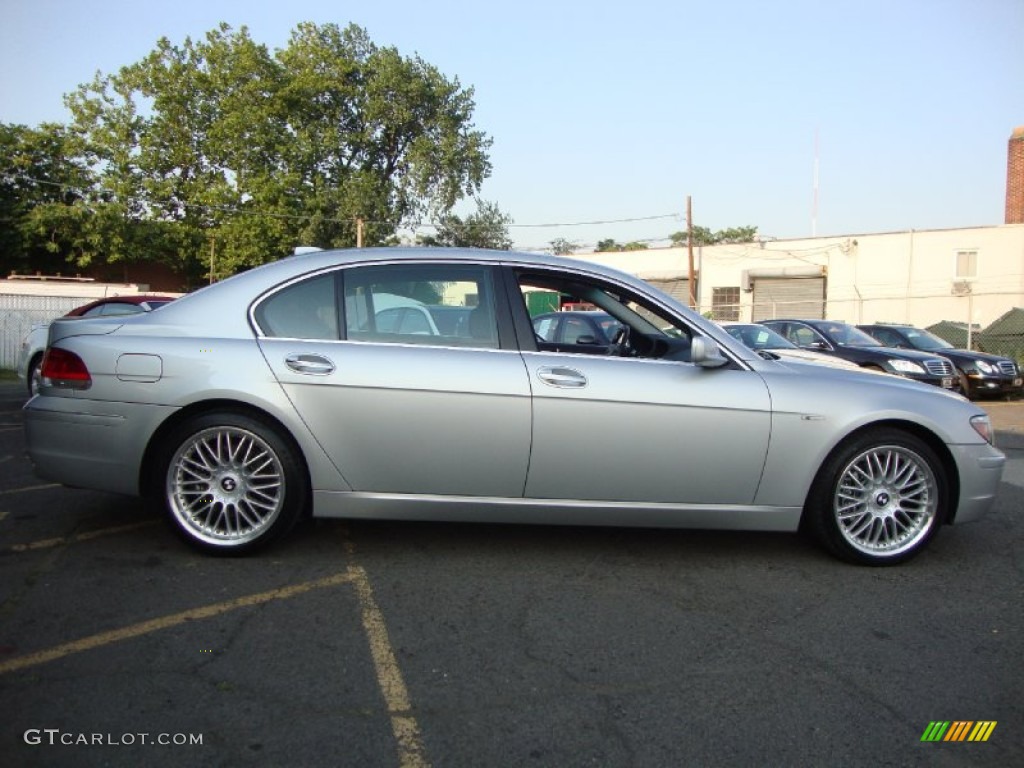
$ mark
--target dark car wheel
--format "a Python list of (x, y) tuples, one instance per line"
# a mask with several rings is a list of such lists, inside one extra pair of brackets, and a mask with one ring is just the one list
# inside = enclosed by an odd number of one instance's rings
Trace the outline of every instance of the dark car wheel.
[(807, 527), (831, 553), (849, 562), (870, 565), (891, 565), (906, 561), (918, 554), (936, 534), (946, 513), (947, 487), (940, 461), (931, 448), (915, 436), (896, 429), (880, 428), (860, 434), (837, 448), (824, 463), (812, 487), (804, 514)]
[(971, 388), (970, 380), (964, 371), (957, 369), (957, 374), (961, 391), (964, 396), (971, 400), (977, 399), (977, 392)]
[(27, 369), (26, 381), (29, 397), (32, 397), (39, 393), (41, 378), (41, 373), (40, 373), (43, 354), (36, 354), (30, 362)]
[(187, 542), (201, 550), (216, 554), (243, 554), (264, 546), (289, 531), (298, 519), (306, 503), (307, 493), (305, 473), (296, 448), (269, 424), (243, 413), (221, 412), (200, 415), (178, 425), (163, 443), (157, 491), (172, 522)]

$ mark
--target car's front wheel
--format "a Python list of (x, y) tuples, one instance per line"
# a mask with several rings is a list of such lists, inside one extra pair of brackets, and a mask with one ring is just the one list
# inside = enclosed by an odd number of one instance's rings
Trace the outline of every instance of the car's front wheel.
[(159, 463), (160, 474), (156, 489), (176, 529), (192, 545), (204, 551), (219, 554), (243, 554), (265, 545), (289, 531), (301, 514), (307, 499), (305, 475), (297, 450), (274, 426), (244, 413), (220, 412), (198, 415), (176, 427), (164, 442)]
[(842, 559), (858, 564), (887, 565), (903, 562), (917, 555), (935, 536), (946, 513), (947, 486), (941, 463), (933, 450), (916, 436), (897, 429), (879, 428), (862, 433), (837, 448), (821, 468), (810, 493), (805, 511), (805, 522), (825, 548)]

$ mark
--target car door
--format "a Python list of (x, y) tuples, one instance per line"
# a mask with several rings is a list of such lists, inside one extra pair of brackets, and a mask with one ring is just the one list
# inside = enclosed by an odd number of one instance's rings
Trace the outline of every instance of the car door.
[[(304, 420), (353, 490), (383, 493), (521, 497), (525, 481), (530, 439), (530, 390), (522, 360), (514, 346), (503, 339), (498, 325), (507, 323), (507, 300), (495, 301), (492, 268), (486, 265), (399, 264), (349, 268), (295, 282), (267, 298), (253, 310), (264, 356), (299, 415)], [(375, 293), (399, 295), (436, 304), (472, 305), (471, 337), (378, 329), (372, 303)]]
[[(535, 498), (691, 504), (750, 504), (754, 499), (764, 465), (771, 428), (771, 403), (766, 384), (756, 372), (734, 365), (712, 370), (682, 360), (648, 357), (624, 357), (540, 349), (528, 338), (523, 353), (533, 395), (533, 445), (525, 496)], [(572, 285), (557, 285), (558, 276), (520, 273), (514, 297), (530, 290), (556, 288), (565, 294), (579, 288), (583, 278), (572, 276)], [(680, 341), (661, 330), (661, 322), (671, 324), (676, 334), (692, 333), (680, 319), (662, 316), (649, 319), (648, 331), (666, 346)], [(580, 300), (599, 302), (609, 286), (589, 286), (598, 293), (590, 292)], [(609, 311), (625, 314), (622, 290)], [(525, 304), (517, 304), (513, 311), (526, 313)]]

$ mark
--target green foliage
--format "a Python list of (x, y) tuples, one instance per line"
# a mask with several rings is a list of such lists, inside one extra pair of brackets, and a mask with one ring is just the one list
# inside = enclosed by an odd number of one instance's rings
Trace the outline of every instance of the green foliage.
[[(26, 206), (24, 190), (3, 188), (2, 209), (25, 225), (32, 240), (78, 264), (144, 258), (160, 259), (194, 278), (201, 277), (213, 241), (216, 277), (287, 255), (296, 244), (339, 247), (356, 245), (356, 218), (365, 220), (364, 243), (370, 245), (392, 242), (397, 228), (447, 214), (459, 199), (476, 194), (491, 168), (487, 153), (491, 140), (473, 126), (474, 94), (418, 57), (403, 57), (395, 48), (375, 46), (363, 28), (305, 23), (294, 29), (286, 48), (273, 53), (250, 37), (248, 30), (222, 24), (199, 39), (176, 44), (162, 38), (145, 58), (110, 75), (100, 74), (65, 98), (73, 119), (70, 128), (43, 127), (37, 137), (4, 126), (4, 171), (9, 163), (8, 143), (37, 146), (50, 164), (66, 154), (72, 161), (56, 181), (65, 185), (71, 169), (79, 174), (73, 199), (35, 199)], [(48, 177), (47, 171), (22, 158), (27, 177)], [(4, 252), (25, 250), (24, 244), (3, 242)]]
[(596, 251), (601, 252), (616, 252), (624, 250), (624, 247), (612, 238), (599, 240), (596, 246)]
[(549, 242), (550, 247), (555, 255), (564, 255), (571, 254), (583, 247), (579, 244), (564, 238), (557, 238)]
[[(757, 238), (757, 227), (749, 226), (730, 228), (713, 232), (709, 228), (698, 226), (692, 226), (693, 245), (697, 246), (736, 243), (748, 243), (755, 242)], [(687, 245), (688, 234), (685, 230), (670, 234), (670, 239), (674, 247), (682, 247)]]
[(444, 215), (439, 218), (434, 235), (420, 237), (421, 244), (431, 246), (467, 247), (506, 250), (511, 249), (512, 243), (508, 233), (508, 225), (513, 222), (510, 216), (502, 213), (496, 204), (477, 199), (477, 212), (463, 218), (453, 214)]

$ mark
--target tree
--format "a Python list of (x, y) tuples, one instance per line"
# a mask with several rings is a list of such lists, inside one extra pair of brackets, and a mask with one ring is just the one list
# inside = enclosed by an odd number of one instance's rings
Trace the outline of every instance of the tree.
[(609, 238), (600, 240), (596, 245), (596, 252), (615, 252), (623, 250), (623, 246), (616, 242), (614, 239)]
[[(754, 226), (749, 226), (730, 228), (713, 232), (709, 228), (698, 226), (693, 226), (693, 245), (698, 246), (735, 243), (748, 243), (756, 241), (758, 228)], [(670, 234), (670, 239), (674, 247), (682, 247), (687, 245), (688, 234), (685, 230)]]
[(5, 273), (11, 271), (39, 271), (50, 273), (60, 270), (63, 263), (61, 252), (67, 249), (68, 244), (59, 227), (46, 227), (47, 221), (80, 207), (83, 190), (91, 184), (90, 176), (70, 147), (71, 143), (67, 131), (60, 125), (44, 124), (35, 129), (20, 125), (0, 124), (0, 248), (0, 264)]
[(467, 215), (465, 219), (453, 214), (447, 214), (440, 217), (436, 225), (435, 234), (422, 237), (420, 243), (430, 246), (466, 247), (507, 250), (513, 246), (508, 233), (508, 225), (512, 223), (512, 217), (502, 213), (496, 204), (477, 199), (477, 213)]
[[(488, 136), (472, 126), (473, 94), (418, 57), (402, 57), (395, 48), (377, 47), (362, 28), (304, 23), (293, 31), (287, 47), (274, 53), (252, 40), (245, 26), (236, 31), (224, 23), (197, 42), (188, 38), (179, 46), (162, 38), (150, 55), (112, 75), (100, 75), (66, 98), (87, 161), (99, 177), (92, 195), (113, 206), (127, 229), (145, 221), (174, 224), (175, 237), (163, 243), (162, 253), (187, 271), (202, 270), (211, 239), (216, 247), (218, 276), (287, 255), (295, 245), (354, 246), (357, 217), (366, 221), (365, 243), (385, 243), (399, 227), (448, 212), (460, 198), (475, 194), (490, 171)], [(128, 257), (123, 249), (109, 252), (110, 260)]]
[(644, 250), (648, 249), (648, 244), (638, 241), (631, 241), (622, 246), (621, 250), (626, 251), (633, 251)]
[(562, 238), (557, 238), (549, 242), (552, 252), (556, 255), (564, 255), (571, 254), (582, 247), (579, 243)]

